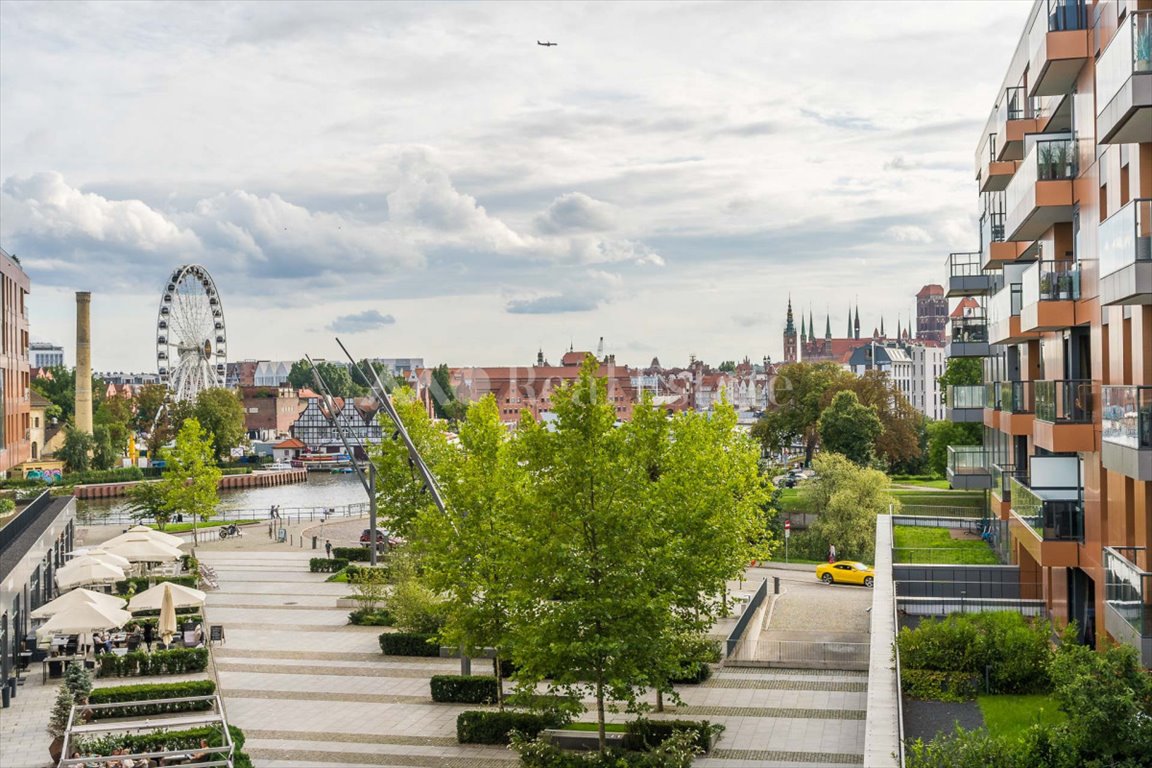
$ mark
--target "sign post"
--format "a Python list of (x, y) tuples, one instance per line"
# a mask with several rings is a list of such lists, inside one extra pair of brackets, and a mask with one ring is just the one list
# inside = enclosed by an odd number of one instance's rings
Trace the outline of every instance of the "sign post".
[(789, 560), (788, 549), (790, 534), (791, 527), (791, 523), (790, 519), (786, 519), (784, 522), (785, 554), (786, 556), (786, 564)]

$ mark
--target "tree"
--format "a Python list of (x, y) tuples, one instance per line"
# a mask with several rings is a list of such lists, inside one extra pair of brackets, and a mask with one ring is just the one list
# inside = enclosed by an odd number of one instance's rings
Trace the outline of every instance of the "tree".
[(210, 437), (214, 454), (217, 460), (227, 459), (232, 448), (238, 446), (245, 439), (245, 424), (243, 404), (239, 397), (230, 390), (219, 388), (209, 388), (198, 393), (193, 411), (195, 417)]
[(947, 359), (944, 372), (938, 379), (941, 389), (946, 390), (948, 386), (978, 385), (983, 383), (983, 372), (981, 360), (977, 358), (958, 358), (954, 357)]
[[(363, 396), (367, 390), (363, 387), (359, 386), (354, 382), (347, 365), (321, 361), (316, 363), (316, 370), (332, 396), (337, 397), (352, 397)], [(288, 382), (294, 389), (316, 389), (312, 368), (305, 358), (293, 364), (288, 376)]]
[(432, 370), (430, 388), (436, 417), (454, 422), (460, 421), (467, 414), (467, 404), (458, 400), (455, 388), (452, 386), (450, 370), (446, 364), (441, 364)]
[[(164, 500), (164, 508), (172, 515), (178, 514), (187, 515), (194, 521), (198, 518), (203, 522), (214, 515), (218, 501), (218, 485), (221, 473), (214, 460), (211, 439), (205, 432), (196, 418), (189, 418), (184, 423), (177, 435), (174, 447), (164, 454), (168, 466), (163, 478), (159, 483)], [(196, 543), (196, 530), (194, 526), (194, 543)]]
[(982, 441), (982, 425), (969, 423), (956, 423), (949, 421), (932, 421), (927, 424), (927, 467), (930, 472), (941, 477), (945, 474), (947, 463), (947, 446), (952, 445), (979, 445)]
[(75, 702), (72, 692), (65, 683), (61, 683), (57, 690), (57, 694), (47, 724), (47, 732), (55, 739), (62, 738), (67, 729), (71, 714), (71, 710)]
[(875, 453), (886, 461), (890, 468), (899, 463), (916, 459), (922, 456), (923, 449), (919, 438), (924, 420), (922, 414), (913, 407), (886, 371), (868, 370), (861, 376), (846, 380), (844, 389), (855, 393), (862, 404), (873, 408), (883, 427), (881, 434), (876, 438)]
[(396, 388), (397, 382), (389, 366), (382, 362), (363, 359), (355, 366), (351, 367), (350, 372), (351, 379), (356, 386), (363, 387), (365, 391), (372, 389), (376, 381), (367, 379), (362, 371), (366, 367), (374, 371), (386, 391), (390, 393)]
[(806, 508), (820, 515), (813, 527), (817, 534), (836, 547), (839, 555), (867, 562), (873, 560), (876, 516), (898, 508), (899, 502), (890, 494), (890, 481), (884, 473), (870, 468), (862, 468), (840, 454), (822, 453), (815, 458), (816, 477), (805, 484), (802, 493)]
[(153, 520), (162, 532), (165, 526), (171, 519), (171, 513), (166, 505), (167, 498), (160, 482), (143, 482), (130, 487), (128, 491), (128, 507), (131, 517), (138, 522), (142, 523), (148, 520)]
[(818, 422), (819, 435), (824, 450), (841, 454), (860, 466), (868, 466), (873, 459), (875, 442), (884, 429), (874, 408), (862, 405), (855, 394), (849, 390), (836, 393), (830, 406), (823, 411)]
[[(31, 381), (30, 387), (47, 399), (59, 409), (57, 417), (66, 422), (73, 422), (75, 409), (75, 369), (61, 366), (53, 366), (48, 369), (48, 375), (39, 377)], [(94, 413), (102, 405), (106, 386), (103, 381), (93, 376), (91, 386)]]
[(111, 430), (107, 424), (97, 424), (93, 426), (92, 441), (92, 456), (91, 465), (98, 470), (107, 470), (111, 469), (119, 464), (119, 460), (123, 454), (123, 449), (114, 443)]
[(736, 369), (736, 364), (734, 360), (727, 360), (720, 363), (718, 370), (722, 372), (734, 372)]
[(635, 702), (642, 689), (664, 687), (683, 664), (686, 641), (719, 610), (725, 574), (739, 573), (761, 521), (760, 506), (768, 496), (757, 470), (757, 450), (734, 431), (736, 416), (730, 406), (722, 405), (710, 418), (692, 412), (670, 420), (648, 401), (634, 410), (634, 419), (617, 428), (613, 403), (608, 399), (606, 379), (597, 379), (598, 361), (588, 355), (577, 381), (552, 395), (557, 420), (547, 428), (525, 416), (513, 444), (518, 466), (526, 473), (523, 503), (516, 503), (511, 523), (517, 554), (512, 592), (516, 619), (511, 631), (513, 658), (519, 667), (518, 681), (524, 689), (551, 675), (557, 688), (591, 693), (595, 699), (601, 752), (605, 746), (604, 716), (608, 700)]
[(159, 458), (165, 446), (174, 439), (178, 428), (185, 423), (188, 419), (193, 417), (194, 403), (186, 400), (168, 402), (164, 405), (160, 417), (155, 422), (148, 437), (148, 448), (149, 456), (153, 458)]
[(143, 432), (151, 430), (158, 414), (163, 406), (168, 394), (167, 387), (162, 384), (145, 384), (137, 392), (135, 400), (136, 409), (132, 422), (133, 427), (137, 430)]
[(854, 377), (838, 365), (830, 362), (812, 364), (800, 362), (784, 365), (772, 385), (771, 406), (753, 428), (753, 436), (760, 440), (767, 450), (778, 451), (786, 449), (799, 440), (803, 442), (805, 449), (805, 463), (810, 464), (819, 441), (818, 420), (825, 407), (829, 404), (834, 393), (845, 388)]
[(90, 454), (93, 448), (93, 436), (68, 425), (65, 429), (65, 437), (63, 445), (56, 451), (56, 457), (64, 462), (68, 472), (84, 472), (90, 468)]

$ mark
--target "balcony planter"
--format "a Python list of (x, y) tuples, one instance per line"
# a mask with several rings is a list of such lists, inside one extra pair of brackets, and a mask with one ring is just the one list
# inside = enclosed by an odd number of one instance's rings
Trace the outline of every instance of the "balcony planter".
[(1043, 300), (1049, 300), (1053, 298), (1054, 276), (1052, 273), (1044, 273), (1040, 278), (1040, 298)]
[(1073, 284), (1072, 275), (1068, 273), (1062, 273), (1057, 276), (1057, 282), (1058, 298), (1061, 300), (1068, 300), (1072, 298), (1072, 290)]

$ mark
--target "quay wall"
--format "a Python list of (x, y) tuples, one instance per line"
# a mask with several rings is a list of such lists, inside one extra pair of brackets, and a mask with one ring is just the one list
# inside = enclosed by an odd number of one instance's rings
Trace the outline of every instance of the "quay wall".
[[(219, 490), (224, 490), (269, 487), (303, 482), (307, 482), (308, 472), (303, 469), (293, 469), (289, 470), (254, 472), (247, 474), (221, 476), (218, 486)], [(78, 485), (73, 488), (73, 495), (78, 499), (93, 499), (121, 497), (127, 495), (129, 489), (142, 483), (159, 482), (154, 480)]]

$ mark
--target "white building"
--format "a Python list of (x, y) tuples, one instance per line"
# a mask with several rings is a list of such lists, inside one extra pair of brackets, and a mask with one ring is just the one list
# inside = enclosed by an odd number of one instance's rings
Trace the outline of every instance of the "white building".
[(31, 342), (29, 346), (30, 350), (30, 364), (31, 368), (43, 368), (57, 366), (64, 366), (64, 351), (62, 347), (46, 342)]
[(277, 387), (288, 381), (288, 377), (294, 361), (261, 361), (257, 364), (253, 377), (253, 386)]

